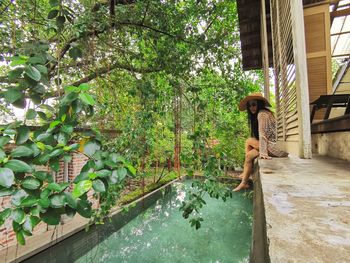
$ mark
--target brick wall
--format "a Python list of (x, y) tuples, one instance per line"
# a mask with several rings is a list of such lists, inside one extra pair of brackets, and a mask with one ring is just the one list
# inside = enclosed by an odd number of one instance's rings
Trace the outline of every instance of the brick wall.
[[(14, 231), (12, 229), (12, 225), (11, 220), (8, 219), (0, 228), (0, 249), (7, 249), (5, 247), (13, 244), (17, 242)], [(79, 173), (81, 169), (85, 164), (88, 158), (84, 155), (79, 153), (74, 153), (71, 161), (68, 165), (68, 179), (71, 183)], [(4, 197), (0, 197), (0, 202), (1, 206), (0, 211), (4, 210), (6, 208), (10, 207), (11, 203), (11, 199), (8, 195)], [(59, 183), (64, 181), (64, 162), (60, 162), (60, 167), (58, 173), (56, 174), (55, 181)], [(47, 225), (42, 222), (36, 226), (33, 233), (34, 235), (42, 232), (47, 231)], [(50, 171), (50, 167), (38, 166), (35, 168), (39, 171)]]

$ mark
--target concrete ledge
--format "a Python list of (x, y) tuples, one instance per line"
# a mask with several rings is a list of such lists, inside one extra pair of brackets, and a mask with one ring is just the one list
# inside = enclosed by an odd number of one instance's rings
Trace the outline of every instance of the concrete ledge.
[(268, 250), (268, 245), (266, 233), (266, 224), (264, 204), (263, 195), (260, 177), (259, 168), (257, 159), (254, 164), (253, 185), (253, 217), (252, 236), (252, 240), (250, 258), (250, 263), (269, 263), (270, 261)]
[(350, 163), (328, 157), (315, 156), (311, 159), (300, 159), (293, 156), (286, 158), (274, 158), (270, 160), (259, 160), (259, 170), (265, 211), (267, 238), (269, 242), (269, 254), (271, 262), (331, 262), (349, 262), (350, 254)]

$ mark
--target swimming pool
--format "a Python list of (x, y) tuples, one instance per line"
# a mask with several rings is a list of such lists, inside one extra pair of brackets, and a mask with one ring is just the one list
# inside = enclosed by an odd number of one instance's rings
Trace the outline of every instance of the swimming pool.
[(201, 211), (204, 221), (201, 228), (197, 230), (189, 225), (188, 220), (184, 220), (179, 209), (181, 202), (186, 197), (186, 188), (190, 187), (192, 182), (188, 181), (172, 183), (171, 191), (155, 202), (142, 212), (138, 209), (130, 209), (129, 213), (115, 215), (110, 223), (93, 227), (88, 232), (82, 231), (53, 246), (25, 261), (26, 262), (102, 262), (106, 263), (111, 262), (153, 262), (248, 262), (251, 243), (252, 227), (252, 200), (241, 194), (236, 193), (225, 202), (205, 196), (205, 200), (207, 203)]

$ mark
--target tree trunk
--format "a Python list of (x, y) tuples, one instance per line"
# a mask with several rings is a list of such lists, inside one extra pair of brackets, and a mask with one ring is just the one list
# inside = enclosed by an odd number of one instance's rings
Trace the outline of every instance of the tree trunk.
[(174, 152), (174, 168), (178, 175), (179, 179), (181, 175), (180, 172), (181, 163), (180, 165), (181, 144), (181, 102), (182, 90), (181, 86), (177, 84), (174, 88), (175, 92), (174, 100), (173, 104), (174, 116), (174, 133), (175, 137)]

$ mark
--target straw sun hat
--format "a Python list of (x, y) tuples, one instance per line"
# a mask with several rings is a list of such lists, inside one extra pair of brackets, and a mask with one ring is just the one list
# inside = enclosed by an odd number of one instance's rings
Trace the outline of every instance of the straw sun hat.
[(242, 111), (246, 110), (247, 108), (247, 102), (251, 100), (259, 100), (264, 101), (266, 107), (271, 107), (271, 106), (267, 99), (263, 97), (262, 93), (258, 92), (257, 93), (253, 93), (245, 97), (245, 98), (240, 101), (239, 106), (239, 110)]

